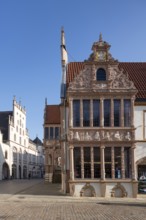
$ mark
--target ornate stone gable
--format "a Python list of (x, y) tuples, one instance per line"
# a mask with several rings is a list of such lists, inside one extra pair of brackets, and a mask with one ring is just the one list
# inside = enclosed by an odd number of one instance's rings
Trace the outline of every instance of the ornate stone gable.
[[(106, 63), (105, 63), (101, 65), (97, 62), (94, 62), (92, 65), (90, 64), (85, 65), (84, 69), (80, 71), (80, 72), (69, 85), (68, 90), (70, 92), (116, 92), (123, 92), (131, 90), (136, 90), (136, 88), (134, 84), (129, 78), (128, 73), (126, 73), (121, 69), (119, 69), (118, 64), (118, 63), (113, 65), (112, 63), (111, 65)], [(96, 73), (99, 67), (105, 69), (107, 76), (107, 80), (105, 81), (97, 81), (96, 78)]]
[(92, 71), (91, 70), (91, 66), (87, 66), (87, 64), (82, 71), (78, 74), (70, 84), (68, 88), (69, 91), (87, 90), (91, 89), (91, 75)]

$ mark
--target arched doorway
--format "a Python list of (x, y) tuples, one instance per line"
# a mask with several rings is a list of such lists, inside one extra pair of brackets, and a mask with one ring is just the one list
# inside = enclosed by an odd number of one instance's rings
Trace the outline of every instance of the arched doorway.
[(15, 179), (17, 178), (17, 168), (16, 164), (13, 164), (12, 167), (12, 178)]
[(9, 167), (7, 163), (5, 162), (4, 161), (2, 168), (2, 179), (7, 180), (5, 179), (9, 179), (9, 175), (10, 171), (9, 173)]
[(25, 166), (23, 166), (23, 178), (26, 179), (27, 177), (27, 167)]
[(19, 179), (21, 179), (21, 166), (19, 164)]
[(146, 157), (144, 157), (140, 159), (136, 162), (137, 166), (137, 174), (138, 180), (141, 176), (145, 176), (146, 178)]

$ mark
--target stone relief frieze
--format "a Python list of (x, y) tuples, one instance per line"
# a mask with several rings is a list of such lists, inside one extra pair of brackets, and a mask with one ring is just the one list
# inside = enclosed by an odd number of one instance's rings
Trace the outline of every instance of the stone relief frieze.
[(128, 74), (123, 72), (123, 70), (121, 70), (117, 67), (119, 66), (113, 68), (109, 68), (109, 82), (110, 80), (109, 87), (111, 89), (136, 89), (136, 87), (135, 87), (133, 82), (131, 81), (130, 80)]
[(128, 131), (70, 131), (69, 135), (68, 137), (69, 141), (130, 141), (134, 138), (132, 138), (132, 133)]
[(89, 67), (85, 66), (85, 67), (74, 79), (70, 84), (68, 90), (76, 90), (81, 89), (79, 90), (86, 89), (90, 89), (91, 87), (91, 74), (92, 72), (91, 67)]

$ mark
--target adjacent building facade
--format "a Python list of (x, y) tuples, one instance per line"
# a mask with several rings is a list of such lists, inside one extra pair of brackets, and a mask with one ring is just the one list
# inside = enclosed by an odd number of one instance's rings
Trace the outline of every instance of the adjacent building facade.
[(14, 97), (13, 104), (13, 111), (8, 111), (0, 112), (0, 168), (0, 180), (7, 179), (15, 179), (28, 178), (28, 173), (33, 177), (42, 177), (44, 172), (44, 161), (43, 146), (41, 141), (37, 138), (33, 141), (31, 141), (28, 134), (28, 130), (26, 128), (26, 111), (20, 104), (16, 102)]
[[(64, 32), (62, 29), (61, 37), (62, 73), (61, 96), (61, 104), (55, 107), (61, 110), (57, 120), (55, 112), (51, 106), (46, 104), (45, 108), (44, 123), (45, 168), (46, 181), (52, 181), (47, 177), (55, 171), (49, 170), (49, 151), (56, 145), (60, 146), (61, 168), (62, 189), (64, 193), (68, 192), (73, 196), (126, 197), (137, 197), (137, 179), (141, 176), (146, 176), (146, 83), (146, 63), (126, 63), (115, 60), (109, 52), (110, 46), (106, 41), (103, 41), (101, 33), (98, 41), (93, 43), (92, 48), (92, 53), (86, 61), (82, 62), (74, 62), (68, 63), (65, 43)], [(53, 144), (49, 135), (52, 131), (47, 129), (48, 125), (47, 122), (53, 118), (50, 124), (53, 127), (57, 125), (60, 129), (60, 133), (58, 142), (54, 141)], [(54, 165), (54, 160), (50, 162)]]

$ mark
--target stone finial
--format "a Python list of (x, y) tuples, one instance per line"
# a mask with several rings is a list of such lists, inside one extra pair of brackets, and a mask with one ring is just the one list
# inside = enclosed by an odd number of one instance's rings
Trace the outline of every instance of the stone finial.
[(100, 42), (104, 41), (102, 39), (102, 33), (100, 33), (99, 38), (99, 42)]

